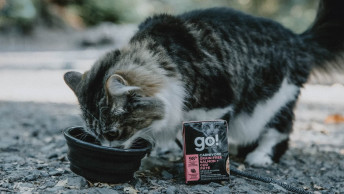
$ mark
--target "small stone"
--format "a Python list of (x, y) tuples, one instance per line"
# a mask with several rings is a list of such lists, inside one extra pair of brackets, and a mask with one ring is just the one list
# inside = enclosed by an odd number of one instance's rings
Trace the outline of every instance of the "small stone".
[(33, 173), (29, 175), (24, 178), (24, 181), (33, 181), (39, 178), (40, 177), (40, 173), (38, 171), (34, 171)]
[(173, 175), (168, 172), (165, 170), (163, 170), (161, 174), (162, 174), (163, 179), (164, 179), (168, 180), (173, 178)]
[(65, 187), (67, 185), (68, 179), (64, 179), (66, 180), (61, 180), (54, 186), (57, 187)]
[(218, 184), (220, 183), (210, 182), (208, 185), (212, 187), (221, 187), (224, 185)]
[(23, 179), (23, 176), (24, 178), (26, 174), (25, 173), (27, 172), (14, 172), (10, 174), (10, 176), (9, 174), (7, 178), (9, 183), (17, 182)]
[(150, 192), (146, 189), (141, 192), (144, 194), (146, 194)]
[(108, 188), (96, 188), (92, 187), (94, 188), (90, 188), (86, 190), (86, 189), (80, 191), (84, 191), (82, 192), (80, 193), (94, 193), (109, 194), (117, 194), (119, 193), (115, 190)]
[(58, 191), (60, 191), (64, 189), (64, 187), (60, 186), (56, 186), (51, 188), (46, 189), (47, 192), (58, 193)]
[(85, 188), (87, 185), (87, 181), (82, 177), (71, 177), (73, 178), (68, 178), (67, 185), (66, 187), (73, 189), (76, 188), (74, 189), (78, 189)]
[(230, 190), (228, 186), (224, 186), (217, 188), (214, 193), (215, 194), (216, 194), (230, 193)]
[(196, 185), (192, 187), (192, 191), (194, 191), (196, 193), (213, 193), (213, 189), (214, 190), (212, 187), (205, 185)]
[(46, 177), (50, 176), (49, 173), (48, 173), (45, 171), (41, 171), (40, 175), (41, 173), (41, 177)]
[(48, 173), (50, 176), (61, 176), (62, 174), (62, 172), (60, 171), (52, 171)]
[(174, 194), (176, 191), (176, 187), (174, 186), (169, 186), (166, 190), (166, 194)]
[(113, 189), (118, 190), (123, 190), (124, 186), (123, 188), (123, 185), (115, 185), (113, 188)]
[(59, 156), (55, 153), (53, 153), (49, 155), (48, 158), (49, 159), (57, 158)]
[(55, 186), (56, 183), (52, 181), (48, 181), (43, 184), (47, 187), (51, 187)]

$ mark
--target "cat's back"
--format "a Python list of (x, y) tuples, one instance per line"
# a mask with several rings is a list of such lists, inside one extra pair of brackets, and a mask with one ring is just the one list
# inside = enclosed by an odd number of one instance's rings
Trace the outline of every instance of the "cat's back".
[(214, 7), (216, 8), (211, 8), (192, 11), (176, 16), (187, 23), (200, 24), (206, 24), (210, 25), (215, 28), (220, 27), (230, 29), (231, 31), (252, 32), (261, 32), (265, 34), (275, 35), (280, 37), (282, 35), (285, 37), (290, 37), (295, 38), (295, 34), (291, 31), (283, 26), (279, 23), (269, 19), (261, 17), (250, 15), (234, 9), (225, 7)]

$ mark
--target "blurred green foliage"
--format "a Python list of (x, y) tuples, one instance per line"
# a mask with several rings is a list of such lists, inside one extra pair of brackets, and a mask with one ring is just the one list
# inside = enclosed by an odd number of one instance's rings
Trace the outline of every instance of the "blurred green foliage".
[(22, 27), (32, 26), (42, 24), (53, 27), (62, 23), (79, 28), (96, 25), (102, 22), (107, 21), (117, 23), (139, 23), (152, 14), (161, 13), (165, 13), (176, 14), (191, 10), (212, 7), (231, 7), (258, 16), (267, 17), (275, 20), (290, 28), (296, 32), (301, 32), (305, 30), (313, 20), (315, 16), (318, 0), (0, 0), (0, 27), (11, 25)]

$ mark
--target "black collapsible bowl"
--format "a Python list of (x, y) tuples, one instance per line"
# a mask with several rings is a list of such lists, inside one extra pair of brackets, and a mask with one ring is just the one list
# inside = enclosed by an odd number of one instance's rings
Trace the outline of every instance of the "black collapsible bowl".
[(142, 147), (131, 149), (124, 149), (108, 147), (97, 145), (94, 137), (85, 134), (82, 127), (70, 127), (63, 131), (69, 148), (67, 156), (70, 162), (70, 168), (72, 172), (84, 177), (88, 180), (96, 182), (117, 183), (129, 181), (133, 178), (134, 172), (138, 170), (141, 164), (141, 160), (151, 149), (151, 145), (148, 143), (143, 144)]

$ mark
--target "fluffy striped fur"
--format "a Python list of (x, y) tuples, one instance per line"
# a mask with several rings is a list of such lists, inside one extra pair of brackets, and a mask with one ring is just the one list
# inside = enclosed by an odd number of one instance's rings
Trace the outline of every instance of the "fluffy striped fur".
[(174, 139), (181, 129), (181, 122), (187, 120), (226, 119), (229, 124), (229, 141), (231, 152), (246, 157), (246, 162), (252, 165), (263, 166), (279, 160), (280, 156), (286, 151), (294, 117), (293, 110), (299, 94), (300, 88), (307, 80), (313, 68), (329, 70), (335, 68), (344, 69), (339, 60), (343, 50), (344, 26), (343, 1), (337, 0), (321, 1), (316, 21), (305, 33), (299, 35), (268, 19), (253, 17), (228, 8), (217, 8), (198, 10), (175, 16), (164, 14), (149, 18), (139, 26), (139, 29), (125, 48), (110, 52), (95, 63), (91, 70), (85, 73), (69, 72), (65, 74), (65, 81), (77, 96), (82, 110), (88, 132), (94, 135), (104, 145), (129, 147), (133, 146), (137, 138), (144, 138), (158, 145)]

